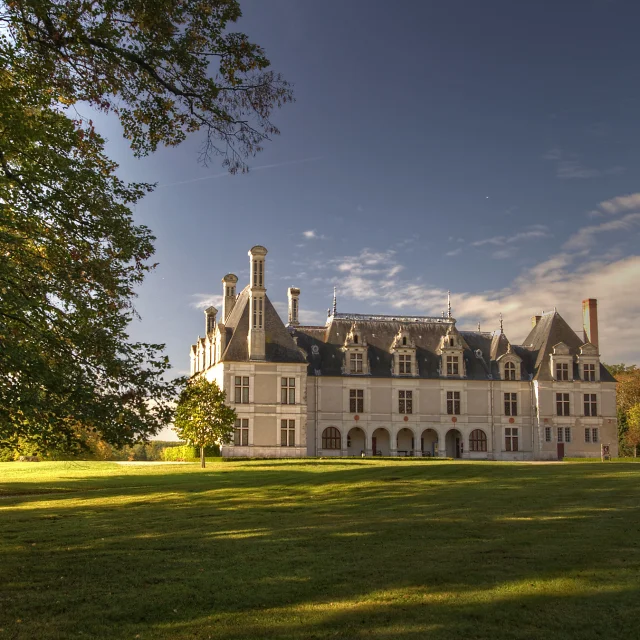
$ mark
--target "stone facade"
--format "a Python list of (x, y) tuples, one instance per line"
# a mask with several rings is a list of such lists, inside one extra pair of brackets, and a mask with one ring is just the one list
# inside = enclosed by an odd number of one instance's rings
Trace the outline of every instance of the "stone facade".
[(600, 456), (601, 445), (610, 445), (611, 455), (617, 455), (616, 382), (600, 363), (597, 342), (597, 301), (584, 300), (585, 335), (580, 339), (555, 310), (532, 318), (532, 329), (522, 345), (512, 344), (503, 332), (459, 331), (449, 309), (447, 317), (377, 316), (338, 313), (335, 301), (324, 326), (300, 326), (298, 319), (299, 288), (289, 288), (289, 324), (285, 327), (266, 294), (265, 247), (253, 247), (250, 252), (251, 283), (235, 296), (236, 275), (228, 274), (223, 278), (224, 310), (219, 322), (216, 308), (206, 309), (206, 335), (191, 346), (191, 373), (216, 380), (239, 415), (233, 445), (223, 447), (223, 456), (278, 457), (323, 456), (429, 456), (498, 460), (526, 460)]

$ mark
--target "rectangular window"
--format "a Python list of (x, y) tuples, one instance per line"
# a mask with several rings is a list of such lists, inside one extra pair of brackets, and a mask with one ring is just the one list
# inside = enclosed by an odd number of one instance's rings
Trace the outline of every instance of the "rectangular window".
[(585, 443), (590, 443), (591, 439), (591, 429), (589, 428), (585, 428)]
[(505, 430), (505, 451), (519, 451), (518, 442), (518, 433), (519, 429), (512, 427), (506, 427)]
[(235, 376), (235, 394), (234, 398), (236, 403), (249, 403), (249, 377)]
[(571, 428), (569, 427), (565, 427), (564, 430), (564, 439), (565, 443), (570, 443), (572, 439), (571, 436)]
[(461, 411), (460, 409), (461, 405), (460, 398), (460, 392), (456, 391), (447, 391), (447, 414), (452, 415), (460, 415)]
[(364, 412), (364, 390), (358, 389), (350, 389), (350, 412), (359, 414)]
[(411, 355), (399, 355), (399, 374), (411, 374)]
[(564, 441), (563, 434), (564, 436), (564, 430), (562, 427), (558, 427), (557, 430), (557, 442), (559, 443), (563, 443)]
[(248, 446), (249, 424), (249, 419), (236, 419), (235, 423), (234, 434), (234, 446)]
[(569, 378), (569, 367), (568, 363), (556, 363), (556, 380), (563, 381), (567, 381)]
[(447, 356), (446, 358), (447, 372), (447, 376), (455, 376), (459, 375), (459, 360), (457, 356)]
[(584, 415), (587, 417), (597, 417), (597, 401), (596, 394), (584, 394)]
[(583, 368), (583, 379), (586, 381), (591, 381), (591, 382), (595, 381), (595, 364), (585, 364)]
[(547, 442), (551, 442), (552, 440), (552, 434), (551, 427), (545, 427), (545, 441)]
[(556, 393), (556, 397), (557, 413), (558, 416), (570, 416), (570, 410), (569, 393)]
[(359, 374), (363, 373), (363, 357), (361, 353), (350, 353), (350, 373), (355, 374)]
[(295, 389), (295, 378), (282, 377), (281, 380), (281, 404), (296, 404)]
[(599, 429), (597, 428), (592, 428), (592, 442), (594, 443), (598, 443), (599, 441)]
[(290, 420), (282, 419), (281, 422), (281, 446), (287, 446), (291, 447), (295, 446), (295, 420)]
[(505, 393), (504, 396), (505, 416), (517, 416), (517, 393)]
[(404, 414), (412, 414), (412, 390), (399, 390), (399, 413)]

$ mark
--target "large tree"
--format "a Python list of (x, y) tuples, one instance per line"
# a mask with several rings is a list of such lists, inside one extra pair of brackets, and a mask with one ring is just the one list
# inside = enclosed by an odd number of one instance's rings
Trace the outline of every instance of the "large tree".
[(640, 369), (633, 365), (618, 364), (616, 365), (605, 365), (608, 370), (617, 379), (616, 396), (619, 446), (623, 455), (631, 453), (631, 448), (627, 441), (626, 435), (629, 427), (629, 410), (636, 405), (640, 405)]
[(160, 345), (129, 342), (128, 325), (135, 316), (134, 290), (152, 267), (153, 237), (149, 229), (135, 224), (130, 209), (152, 186), (125, 183), (116, 176), (117, 166), (104, 155), (104, 142), (89, 119), (78, 114), (87, 106), (117, 114), (136, 154), (145, 155), (161, 144), (176, 145), (190, 132), (204, 129), (203, 160), (218, 152), (231, 172), (247, 169), (245, 162), (276, 129), (269, 118), (272, 109), (291, 99), (291, 88), (271, 70), (261, 48), (226, 28), (241, 15), (234, 0), (90, 1), (0, 0), (0, 444), (14, 445), (18, 440), (36, 442), (42, 450), (71, 449), (83, 440), (78, 433), (88, 428), (113, 445), (128, 444), (152, 435), (171, 419), (176, 387), (165, 379), (169, 364)]
[(231, 442), (236, 416), (235, 410), (225, 404), (226, 394), (220, 389), (215, 381), (209, 382), (203, 376), (190, 380), (181, 393), (176, 410), (174, 425), (175, 430), (180, 439), (184, 440), (200, 448), (201, 467), (205, 468), (205, 450), (207, 446), (227, 444)]

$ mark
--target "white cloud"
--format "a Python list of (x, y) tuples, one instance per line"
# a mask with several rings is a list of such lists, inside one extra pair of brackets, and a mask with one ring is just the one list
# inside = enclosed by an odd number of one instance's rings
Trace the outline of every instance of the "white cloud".
[(191, 296), (195, 300), (190, 304), (194, 308), (201, 309), (205, 309), (211, 306), (213, 306), (220, 310), (222, 308), (223, 300), (223, 295), (218, 295), (202, 293), (196, 293)]
[(620, 173), (625, 171), (625, 167), (615, 166), (602, 170), (585, 166), (581, 161), (581, 155), (571, 152), (566, 152), (558, 148), (553, 148), (543, 155), (544, 159), (554, 162), (556, 167), (556, 176), (561, 179), (585, 179), (599, 177), (605, 175), (611, 175)]
[[(640, 210), (640, 192), (636, 193), (620, 196), (599, 203), (598, 207), (602, 212), (613, 215), (625, 211)], [(596, 211), (595, 213), (600, 213)]]
[(591, 247), (595, 242), (595, 236), (600, 233), (611, 231), (630, 230), (635, 226), (640, 223), (640, 213), (633, 213), (618, 219), (607, 222), (601, 224), (584, 227), (570, 237), (564, 245), (565, 249), (571, 251), (580, 251)]
[(449, 257), (453, 257), (458, 255), (462, 252), (462, 248), (460, 247), (459, 247), (455, 249), (447, 252), (446, 251), (445, 256)]
[(527, 228), (525, 231), (519, 232), (510, 236), (495, 236), (475, 241), (470, 244), (473, 246), (481, 246), (489, 244), (500, 246), (513, 243), (524, 240), (546, 237), (550, 235), (546, 226), (542, 225), (535, 225)]
[(307, 231), (303, 231), (302, 235), (307, 239), (314, 239), (318, 238), (316, 230), (305, 230)]

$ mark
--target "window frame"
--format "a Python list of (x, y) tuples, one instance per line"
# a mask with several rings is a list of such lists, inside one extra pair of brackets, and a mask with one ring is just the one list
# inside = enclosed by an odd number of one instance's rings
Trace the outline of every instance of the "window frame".
[(234, 446), (249, 446), (249, 422), (248, 418), (237, 418), (234, 425)]
[(568, 392), (556, 392), (556, 415), (560, 417), (566, 417), (571, 415), (570, 410), (571, 412), (570, 395)]
[(488, 441), (487, 434), (481, 429), (475, 429), (470, 433), (469, 442), (470, 452), (487, 452), (487, 447)]
[(504, 364), (504, 379), (508, 381), (516, 381), (516, 372), (517, 370), (515, 362), (509, 361)]
[(555, 379), (558, 381), (569, 381), (569, 363), (563, 362), (555, 362)]
[(517, 417), (518, 413), (518, 400), (516, 392), (504, 392), (504, 406), (505, 416)]
[(295, 447), (295, 440), (296, 442), (295, 433), (295, 420), (291, 419), (281, 419), (281, 447)]
[(240, 376), (234, 375), (234, 402), (237, 404), (249, 404), (250, 402), (249, 394), (250, 382), (250, 376)]
[(413, 415), (413, 394), (412, 390), (398, 390), (398, 411), (400, 414), (409, 415)]
[[(324, 429), (321, 435), (321, 444), (323, 450), (342, 450), (342, 445), (341, 432), (336, 426), (331, 426)], [(337, 443), (339, 446), (331, 446)]]
[(349, 412), (355, 414), (364, 413), (364, 389), (349, 389)]
[(593, 393), (588, 393), (583, 395), (584, 417), (597, 417), (598, 414), (597, 409), (597, 394)]
[(519, 427), (504, 427), (504, 434), (505, 452), (519, 452)]
[(350, 352), (349, 357), (349, 374), (360, 374), (364, 373), (364, 360), (362, 352)]
[(584, 363), (583, 366), (583, 381), (592, 382), (596, 382), (596, 367), (595, 363)]
[(398, 354), (398, 369), (399, 375), (412, 375), (412, 354)]
[(459, 355), (446, 355), (446, 368), (447, 376), (460, 376), (459, 369)]
[(552, 436), (552, 427), (546, 425), (545, 430), (545, 442), (551, 442), (553, 441)]
[(461, 391), (446, 391), (446, 401), (447, 415), (461, 415)]
[(281, 405), (296, 405), (296, 381), (295, 377), (287, 377), (283, 376), (281, 379)]

